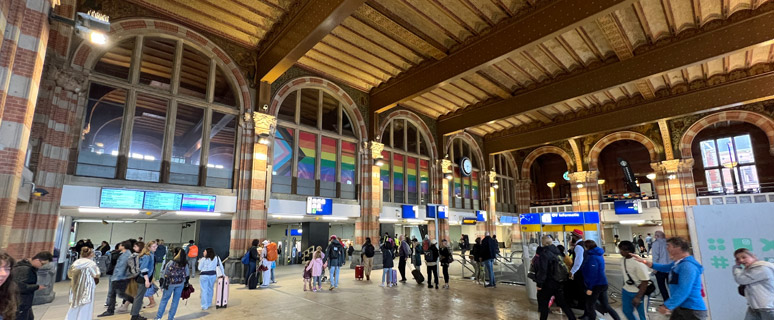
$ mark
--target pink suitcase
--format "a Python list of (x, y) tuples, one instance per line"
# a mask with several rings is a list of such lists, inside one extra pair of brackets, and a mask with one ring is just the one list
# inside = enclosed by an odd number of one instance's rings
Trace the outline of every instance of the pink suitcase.
[(217, 279), (216, 292), (216, 309), (221, 308), (226, 308), (228, 303), (229, 289), (229, 278), (226, 276)]
[(397, 280), (397, 270), (393, 269), (392, 272), (392, 283), (395, 285), (397, 285), (398, 281)]

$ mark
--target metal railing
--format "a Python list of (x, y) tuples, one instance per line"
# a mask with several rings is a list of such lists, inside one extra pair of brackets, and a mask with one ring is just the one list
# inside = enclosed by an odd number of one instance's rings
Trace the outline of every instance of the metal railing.
[(723, 194), (700, 196), (697, 197), (697, 205), (715, 205), (732, 204), (755, 203), (759, 203), (774, 202), (774, 192), (767, 193), (749, 193), (727, 194)]

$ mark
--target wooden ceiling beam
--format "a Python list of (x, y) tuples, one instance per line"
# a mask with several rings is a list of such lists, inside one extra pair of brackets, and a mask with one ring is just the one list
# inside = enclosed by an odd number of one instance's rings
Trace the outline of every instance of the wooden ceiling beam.
[(300, 3), (298, 10), (275, 25), (273, 29), (260, 45), (260, 50), (257, 63), (257, 78), (270, 83), (274, 81), (293, 65), (336, 27), (365, 3), (365, 0), (313, 0)]
[(767, 11), (752, 16), (744, 20), (734, 22), (712, 30), (700, 33), (692, 37), (639, 54), (629, 59), (608, 64), (601, 67), (577, 73), (529, 91), (515, 95), (511, 98), (497, 101), (448, 116), (438, 121), (438, 130), (441, 135), (504, 118), (526, 113), (539, 108), (596, 92), (615, 86), (643, 79), (649, 76), (704, 61), (774, 39), (774, 11)]
[(632, 4), (634, 0), (597, 0), (593, 1), (557, 0), (544, 5), (525, 16), (495, 26), (488, 32), (452, 52), (444, 59), (427, 63), (409, 70), (399, 77), (394, 78), (373, 89), (370, 97), (371, 107), (375, 110), (386, 110), (400, 102), (406, 101), (444, 84), (460, 78), (478, 70), (481, 66), (493, 63), (504, 58), (515, 50), (530, 44), (535, 44), (560, 35), (581, 24), (592, 21), (600, 16)]
[(692, 91), (682, 94), (649, 100), (644, 100), (636, 104), (611, 111), (603, 112), (573, 121), (566, 122), (553, 125), (545, 125), (538, 129), (516, 134), (504, 135), (485, 139), (484, 144), (489, 153), (496, 153), (520, 149), (605, 131), (616, 130), (699, 112), (774, 98), (774, 93), (771, 89), (774, 85), (774, 71), (764, 74), (750, 77), (740, 80)]

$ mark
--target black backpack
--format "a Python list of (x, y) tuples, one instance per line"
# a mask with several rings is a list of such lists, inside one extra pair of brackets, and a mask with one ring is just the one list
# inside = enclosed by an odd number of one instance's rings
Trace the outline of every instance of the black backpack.
[(552, 278), (557, 282), (561, 283), (569, 279), (569, 272), (566, 265), (563, 260), (561, 256), (557, 255), (555, 260), (553, 264), (552, 262), (553, 267)]
[(339, 258), (340, 252), (344, 249), (338, 244), (332, 244), (330, 250), (329, 259), (330, 259), (334, 260)]
[(369, 244), (369, 245), (364, 246), (364, 247), (363, 251), (365, 256), (369, 258), (373, 257), (375, 253), (374, 250), (374, 246)]
[(428, 249), (425, 253), (425, 258), (427, 262), (435, 262), (435, 257), (432, 249)]

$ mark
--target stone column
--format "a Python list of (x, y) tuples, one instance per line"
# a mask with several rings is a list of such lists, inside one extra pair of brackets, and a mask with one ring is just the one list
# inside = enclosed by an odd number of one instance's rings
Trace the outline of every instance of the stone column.
[[(521, 180), (515, 180), (514, 184), (516, 196), (517, 214), (530, 213), (530, 193), (531, 181), (528, 179)], [(512, 244), (517, 244), (521, 243), (521, 234), (520, 227), (518, 223), (514, 223), (511, 228), (511, 236)]]
[[(30, 234), (25, 228), (31, 224), (37, 225), (36, 217), (21, 215), (16, 218), (17, 202), (33, 118), (38, 96), (49, 32), (49, 25), (46, 13), (51, 5), (51, 0), (4, 0), (0, 6), (0, 27), (4, 35), (0, 49), (0, 249), (6, 250), (16, 258), (24, 258), (26, 249), (22, 242), (19, 232)], [(35, 248), (44, 248), (51, 251), (53, 242), (44, 237), (33, 239)]]
[(657, 195), (659, 202), (664, 231), (667, 237), (673, 237), (678, 236), (688, 239), (690, 239), (686, 217), (686, 207), (697, 205), (695, 186), (692, 169), (694, 163), (694, 159), (674, 159), (651, 164), (657, 175), (655, 183)]
[(372, 141), (369, 143), (364, 143), (364, 151), (361, 163), (361, 216), (356, 220), (355, 227), (355, 249), (359, 251), (366, 237), (370, 237), (373, 244), (378, 245), (380, 236), (379, 233), (380, 227), (379, 220), (382, 204), (382, 190), (380, 176), (380, 166), (376, 166), (376, 161), (382, 158), (383, 143)]
[[(449, 185), (451, 180), (446, 179), (446, 175), (452, 173), (452, 164), (450, 160), (446, 159), (439, 160), (439, 167), (441, 174), (440, 184), (439, 188), (440, 192), (440, 201), (437, 202), (445, 206), (450, 207), (449, 198), (451, 190), (450, 191)], [(439, 233), (439, 237), (442, 239), (452, 240), (449, 239), (449, 226), (448, 219), (438, 219)], [(431, 220), (432, 221), (428, 221), (428, 234), (432, 240), (435, 238), (435, 222)]]
[(599, 173), (598, 171), (581, 171), (579, 172), (571, 173), (570, 176), (572, 183), (571, 188), (573, 211), (600, 211), (598, 184), (597, 178)]
[[(487, 174), (487, 183), (488, 189), (486, 208), (486, 215), (485, 230), (495, 235), (496, 231), (496, 205), (497, 201), (496, 196), (496, 191), (494, 185), (496, 182), (496, 172), (490, 170)], [(501, 239), (504, 241), (506, 239)]]

